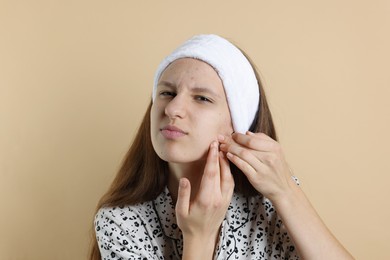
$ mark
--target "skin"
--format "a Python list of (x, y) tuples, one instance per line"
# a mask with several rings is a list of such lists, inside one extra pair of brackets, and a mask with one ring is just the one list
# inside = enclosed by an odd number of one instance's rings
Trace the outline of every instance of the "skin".
[[(170, 173), (168, 187), (174, 198), (176, 200), (179, 180), (183, 178), (189, 179), (192, 187), (192, 195), (196, 194), (205, 168), (208, 151), (212, 142), (217, 140), (218, 134), (231, 134), (233, 130), (230, 114), (221, 79), (212, 67), (206, 63), (198, 60), (186, 58), (177, 60), (168, 66), (160, 78), (155, 99), (151, 111), (151, 138), (154, 149), (161, 159), (169, 162)], [(159, 130), (169, 125), (177, 127), (183, 130), (186, 134), (182, 137), (173, 140), (165, 138)]]
[[(151, 137), (153, 146), (158, 155), (169, 163), (170, 172), (168, 186), (173, 198), (177, 199), (176, 208), (177, 223), (183, 233), (184, 247), (182, 259), (211, 259), (213, 254), (218, 235), (219, 229), (231, 200), (234, 188), (234, 181), (231, 174), (227, 158), (219, 151), (217, 137), (220, 134), (230, 135), (233, 131), (229, 110), (222, 83), (218, 75), (212, 67), (206, 63), (193, 59), (178, 59), (168, 66), (159, 80), (156, 99), (154, 101), (151, 112)], [(168, 139), (162, 135), (161, 129), (167, 125), (177, 126), (187, 134), (177, 139)]]
[(247, 132), (245, 135), (236, 133), (231, 136), (219, 136), (221, 150), (227, 153), (228, 159), (241, 169), (255, 189), (271, 200), (295, 244), (302, 259), (354, 259), (350, 254), (337, 240), (327, 228), (301, 189), (295, 183), (292, 179), (290, 174), (290, 170), (284, 157), (280, 144), (268, 136), (262, 133), (256, 133)]
[[(176, 201), (176, 216), (178, 225), (182, 231), (184, 240), (183, 259), (212, 259), (220, 227), (230, 202), (234, 188), (234, 182), (229, 167), (228, 160), (235, 164), (245, 175), (256, 190), (271, 200), (294, 242), (302, 259), (353, 259), (326, 227), (302, 191), (291, 178), (290, 171), (279, 143), (262, 133), (231, 134), (233, 130), (228, 107), (222, 83), (218, 75), (211, 66), (201, 61), (192, 59), (179, 59), (172, 63), (164, 72), (159, 81), (157, 95), (152, 107), (151, 116), (151, 133), (153, 146), (158, 155), (169, 163), (170, 173), (167, 187)], [(178, 138), (166, 138), (160, 130), (168, 125), (179, 127), (186, 133)]]

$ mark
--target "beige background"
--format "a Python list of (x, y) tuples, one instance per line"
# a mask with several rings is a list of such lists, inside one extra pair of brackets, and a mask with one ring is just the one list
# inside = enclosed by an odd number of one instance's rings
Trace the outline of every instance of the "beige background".
[(91, 0), (43, 1), (0, 0), (0, 259), (85, 259), (89, 242), (89, 233), (96, 203), (111, 181), (139, 123), (150, 97), (154, 71), (160, 60), (182, 41), (197, 33), (216, 33), (231, 39), (246, 51), (261, 70), (286, 156), (309, 197), (331, 230), (358, 259), (390, 259), (388, 244), (390, 240), (389, 174), (390, 120), (390, 4), (387, 0), (359, 1), (354, 0), (302, 1), (172, 1)]

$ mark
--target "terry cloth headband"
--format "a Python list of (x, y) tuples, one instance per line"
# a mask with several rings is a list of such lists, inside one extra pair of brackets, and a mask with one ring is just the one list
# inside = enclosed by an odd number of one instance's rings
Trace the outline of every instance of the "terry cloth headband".
[(154, 80), (153, 97), (153, 101), (155, 100), (158, 82), (163, 71), (174, 61), (181, 58), (194, 58), (205, 62), (212, 66), (217, 72), (223, 83), (232, 120), (233, 127), (235, 132), (244, 133), (249, 129), (257, 113), (260, 95), (258, 84), (253, 68), (247, 59), (239, 49), (227, 40), (217, 35), (196, 35), (175, 50), (161, 62), (156, 72)]

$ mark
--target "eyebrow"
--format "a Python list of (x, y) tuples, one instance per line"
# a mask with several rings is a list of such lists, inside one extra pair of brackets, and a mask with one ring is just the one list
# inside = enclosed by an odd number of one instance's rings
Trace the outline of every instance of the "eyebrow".
[(170, 82), (166, 81), (160, 81), (159, 83), (158, 81), (158, 86), (162, 85), (163, 86), (171, 87), (172, 88), (176, 88), (176, 85)]
[[(206, 93), (218, 98), (221, 98), (220, 95), (213, 91), (212, 89), (204, 87), (193, 87), (189, 89), (194, 92)], [(160, 81), (158, 84), (158, 86), (164, 86), (169, 87), (175, 89), (178, 87), (174, 84), (170, 82), (166, 81)]]

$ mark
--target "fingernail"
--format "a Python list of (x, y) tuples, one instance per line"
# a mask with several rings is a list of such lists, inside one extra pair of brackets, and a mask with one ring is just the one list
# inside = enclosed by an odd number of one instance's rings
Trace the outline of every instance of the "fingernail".
[(224, 141), (225, 139), (225, 137), (223, 135), (219, 134), (218, 137), (219, 142), (220, 141)]
[(231, 159), (232, 157), (233, 159), (233, 153), (232, 155), (229, 151), (226, 155), (227, 157)]
[(250, 135), (254, 135), (254, 133), (250, 131), (247, 131), (247, 134)]

